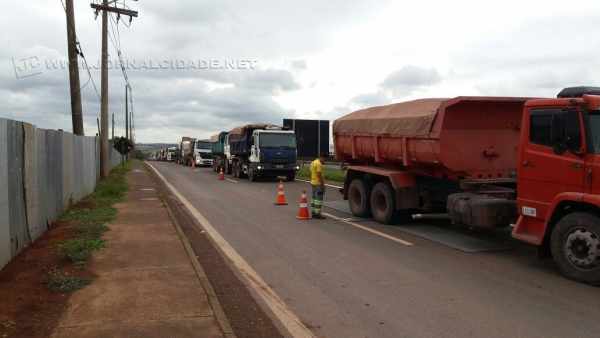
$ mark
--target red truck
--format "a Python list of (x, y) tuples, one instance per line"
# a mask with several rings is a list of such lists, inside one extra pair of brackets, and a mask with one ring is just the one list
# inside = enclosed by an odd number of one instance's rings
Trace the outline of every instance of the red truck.
[(343, 192), (353, 214), (360, 217), (371, 216), (380, 223), (390, 224), (408, 215), (414, 218), (449, 218), (452, 222), (474, 227), (489, 228), (513, 226), (512, 237), (537, 246), (544, 256), (551, 255), (564, 275), (575, 280), (595, 284), (600, 283), (600, 88), (588, 87), (565, 88), (555, 99), (538, 99), (511, 97), (458, 97), (450, 99), (424, 99), (361, 110), (336, 120), (333, 129), (337, 159), (348, 164)]

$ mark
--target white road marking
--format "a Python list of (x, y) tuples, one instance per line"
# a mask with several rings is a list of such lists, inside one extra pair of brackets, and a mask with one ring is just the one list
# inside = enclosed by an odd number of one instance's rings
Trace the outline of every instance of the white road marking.
[[(329, 184), (326, 184), (324, 185), (328, 187), (341, 189), (343, 188), (342, 186), (338, 186)], [(309, 183), (311, 182), (307, 180), (297, 179), (295, 180), (307, 183)]]
[(414, 244), (405, 240), (392, 236), (371, 228), (349, 221), (346, 219), (339, 217), (333, 215), (328, 213), (322, 213), (322, 215), (331, 218), (335, 220), (340, 221), (353, 226), (360, 229), (376, 235), (393, 241), (400, 244), (408, 246), (413, 246)]
[(305, 338), (315, 338), (315, 336), (288, 307), (285, 303), (244, 259), (220, 234), (211, 224), (182, 194), (178, 192), (174, 186), (170, 184), (160, 172), (149, 163), (148, 164), (157, 175), (188, 210), (209, 235), (213, 242), (217, 245), (219, 249), (232, 263), (246, 280), (249, 286), (253, 288), (256, 293), (261, 296), (266, 304), (286, 329), (290, 333), (292, 337)]
[(155, 189), (153, 188), (143, 188), (138, 190), (142, 191), (155, 191)]
[(240, 183), (237, 181), (229, 178), (225, 178), (226, 181), (233, 183)]

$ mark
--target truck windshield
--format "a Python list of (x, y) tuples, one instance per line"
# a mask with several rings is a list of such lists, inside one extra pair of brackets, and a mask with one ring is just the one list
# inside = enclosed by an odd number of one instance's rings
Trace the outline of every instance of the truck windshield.
[(588, 117), (588, 144), (589, 142), (588, 148), (589, 152), (596, 154), (600, 154), (600, 109), (595, 111), (590, 111)]
[(296, 139), (294, 134), (284, 133), (279, 134), (277, 133), (261, 133), (259, 138), (260, 142), (260, 147), (266, 147), (264, 148), (273, 147), (281, 147), (296, 148)]
[(201, 141), (200, 142), (196, 142), (196, 149), (210, 150), (211, 148), (211, 144), (209, 142), (205, 142)]

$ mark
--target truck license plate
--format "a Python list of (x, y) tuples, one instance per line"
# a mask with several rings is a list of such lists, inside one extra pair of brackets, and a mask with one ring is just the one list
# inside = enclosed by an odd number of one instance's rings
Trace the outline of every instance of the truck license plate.
[(275, 166), (277, 169), (281, 169), (285, 167), (282, 165), (277, 165)]

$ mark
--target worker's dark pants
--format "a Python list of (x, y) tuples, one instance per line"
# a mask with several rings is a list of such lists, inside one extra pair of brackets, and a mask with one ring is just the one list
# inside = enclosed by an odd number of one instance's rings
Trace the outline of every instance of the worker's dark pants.
[(324, 192), (324, 187), (320, 185), (312, 185), (312, 195), (311, 204), (312, 214), (315, 215), (320, 215), (323, 203), (324, 196), (325, 190)]

